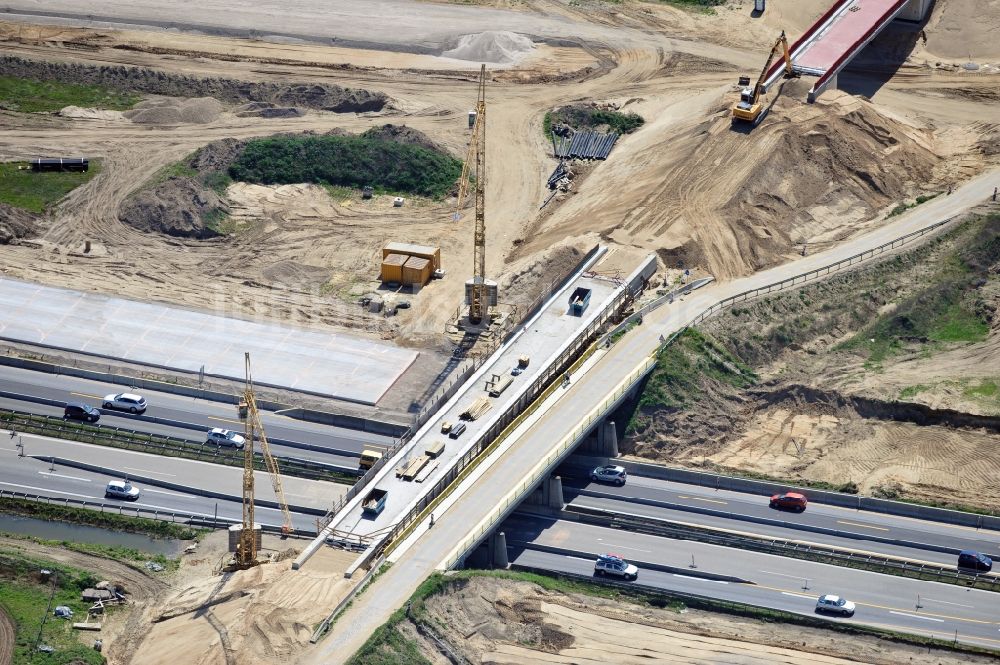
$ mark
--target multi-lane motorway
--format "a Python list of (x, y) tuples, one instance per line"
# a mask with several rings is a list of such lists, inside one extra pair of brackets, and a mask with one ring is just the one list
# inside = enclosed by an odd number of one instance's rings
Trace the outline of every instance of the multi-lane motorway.
[[(859, 570), (688, 541), (664, 539), (654, 536), (516, 513), (503, 524), (512, 564), (553, 571), (593, 575), (595, 554), (612, 552), (632, 560), (677, 568), (673, 573), (640, 568), (638, 582), (655, 587), (812, 615), (818, 595), (839, 594), (858, 604), (855, 617), (833, 621), (853, 621), (884, 628), (965, 641), (995, 648), (1000, 647), (1000, 604), (995, 593), (958, 586), (878, 574)], [(737, 576), (750, 583), (737, 583), (697, 577), (701, 571)], [(577, 551), (579, 555), (540, 551), (539, 546)], [(527, 548), (516, 543), (529, 543)]]
[(772, 538), (812, 542), (837, 547), (954, 566), (958, 550), (973, 549), (1000, 560), (1000, 532), (858, 510), (811, 502), (804, 513), (796, 513), (771, 509), (768, 504), (768, 497), (678, 483), (632, 475), (624, 487), (590, 482), (578, 468), (564, 465), (563, 481), (566, 499), (569, 505), (709, 527)]
[[(243, 422), (237, 419), (234, 405), (166, 393), (142, 390), (149, 405), (148, 410), (141, 416), (115, 411), (102, 410), (100, 424), (137, 430), (142, 432), (204, 441), (204, 432), (214, 427), (242, 430)], [(272, 448), (277, 455), (307, 459), (356, 469), (358, 456), (365, 446), (389, 447), (393, 440), (386, 436), (293, 419), (273, 412), (261, 411), (262, 421), (269, 439), (306, 445), (310, 448), (275, 443)], [(129, 391), (126, 387), (61, 375), (46, 374), (0, 365), (0, 391), (60, 402), (82, 402), (100, 408), (104, 395)], [(0, 396), (0, 407), (40, 414), (62, 416), (62, 407)], [(171, 423), (155, 422), (154, 419)]]

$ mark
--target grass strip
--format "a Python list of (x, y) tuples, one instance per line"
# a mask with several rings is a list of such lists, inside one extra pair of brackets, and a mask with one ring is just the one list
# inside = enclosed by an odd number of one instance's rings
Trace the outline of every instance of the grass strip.
[(131, 108), (141, 99), (138, 95), (114, 91), (105, 87), (96, 85), (65, 83), (54, 81), (43, 81), (7, 76), (0, 76), (0, 108), (20, 112), (47, 112), (56, 111), (68, 106), (74, 106), (114, 110), (125, 110)]
[(37, 213), (41, 213), (74, 189), (90, 181), (101, 169), (100, 159), (91, 159), (88, 172), (32, 172), (28, 162), (10, 162), (0, 163), (0, 202)]
[(107, 512), (102, 512), (63, 504), (45, 503), (14, 497), (0, 497), (0, 513), (14, 514), (49, 521), (59, 521), (131, 533), (142, 534), (156, 538), (185, 540), (200, 539), (208, 530), (175, 523), (140, 517), (133, 517)]

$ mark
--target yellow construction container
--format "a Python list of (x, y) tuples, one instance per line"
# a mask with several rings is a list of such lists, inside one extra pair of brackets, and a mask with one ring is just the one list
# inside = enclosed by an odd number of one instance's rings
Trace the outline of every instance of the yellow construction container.
[(416, 256), (410, 256), (402, 267), (402, 283), (410, 285), (416, 284), (421, 286), (427, 283), (431, 277), (431, 262), (429, 259)]
[(441, 268), (440, 247), (425, 246), (408, 243), (392, 242), (386, 245), (383, 249), (383, 259), (392, 254), (400, 254), (428, 259), (431, 264), (431, 272)]
[(381, 280), (384, 282), (392, 282), (403, 283), (403, 266), (410, 257), (403, 254), (389, 254), (384, 256), (381, 267)]

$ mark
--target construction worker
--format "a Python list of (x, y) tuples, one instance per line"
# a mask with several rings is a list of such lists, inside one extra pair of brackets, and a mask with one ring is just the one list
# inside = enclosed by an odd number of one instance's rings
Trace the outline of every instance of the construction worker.
[(950, 195), (952, 192), (952, 187), (950, 184), (948, 190), (947, 194)]
[(433, 512), (432, 514), (431, 512), (430, 517), (429, 527), (433, 527), (435, 522), (435, 518)]
[(996, 199), (997, 201), (998, 187), (995, 187), (994, 190), (992, 197), (992, 199), (995, 203)]

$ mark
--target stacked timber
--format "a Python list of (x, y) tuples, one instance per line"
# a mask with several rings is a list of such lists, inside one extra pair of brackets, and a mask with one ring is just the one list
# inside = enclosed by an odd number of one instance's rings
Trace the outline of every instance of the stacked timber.
[(484, 395), (480, 396), (468, 407), (464, 411), (460, 413), (460, 419), (472, 421), (478, 419), (488, 411), (492, 406), (488, 397)]

